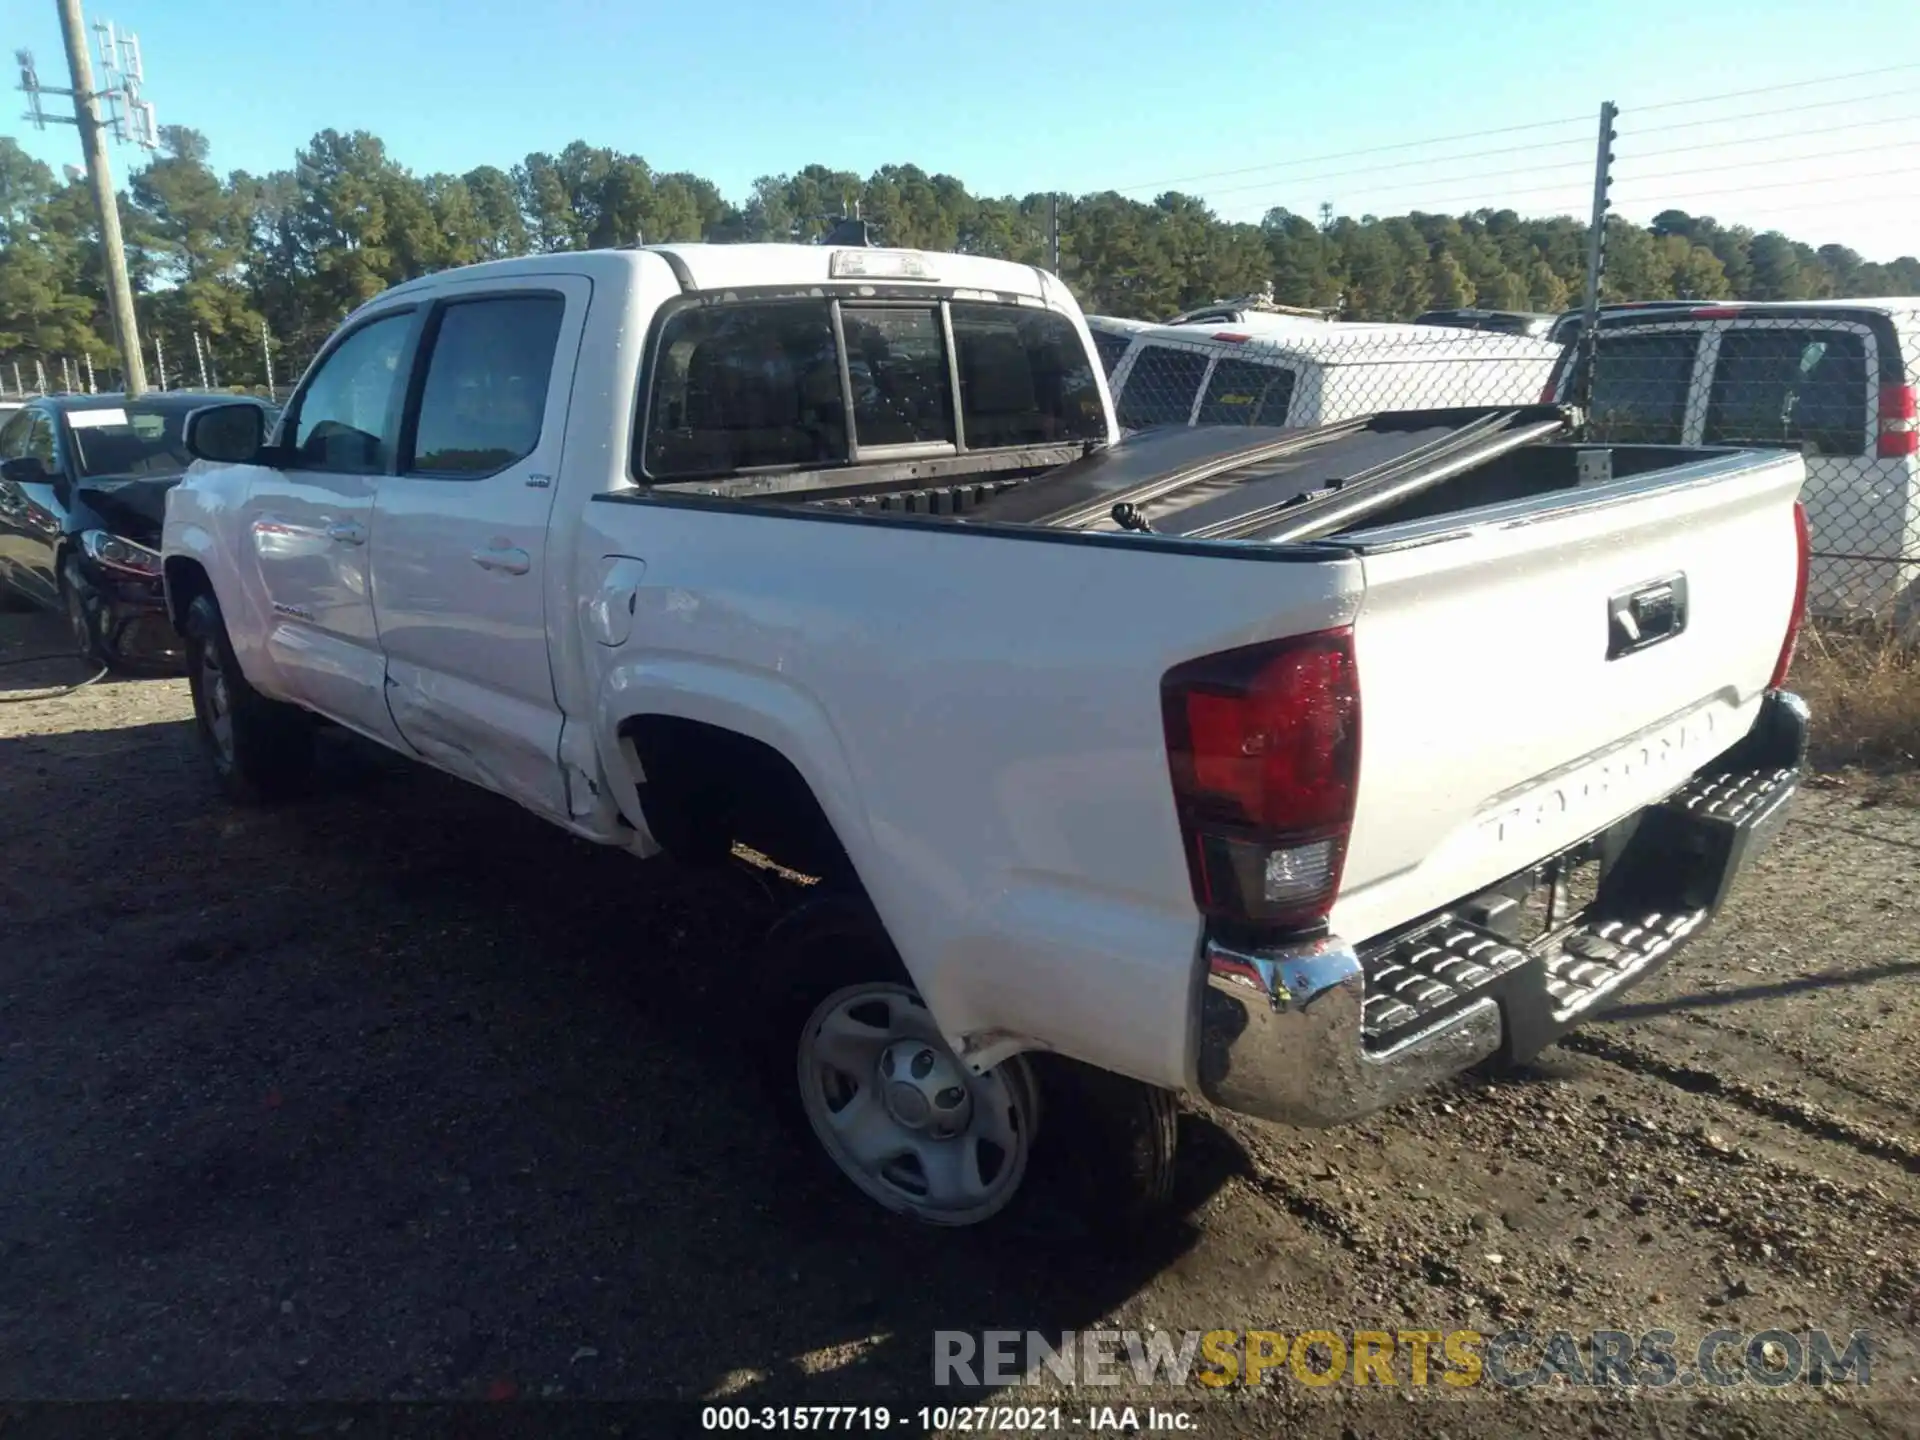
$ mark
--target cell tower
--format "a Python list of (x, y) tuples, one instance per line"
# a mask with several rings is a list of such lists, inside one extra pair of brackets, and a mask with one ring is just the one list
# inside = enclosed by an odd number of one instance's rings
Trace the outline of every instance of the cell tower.
[[(160, 149), (154, 106), (141, 95), (144, 74), (138, 34), (118, 31), (111, 22), (97, 21), (92, 25), (99, 53), (99, 76), (93, 96), (100, 108), (101, 129), (121, 144), (131, 143), (150, 152)], [(32, 51), (22, 48), (14, 53), (20, 74), (19, 89), (28, 96), (27, 121), (43, 132), (49, 124), (76, 124), (74, 117), (47, 114), (40, 98), (48, 94), (74, 98), (76, 91), (41, 83)]]
[[(17, 50), (21, 89), (28, 97), (27, 121), (43, 131), (48, 123), (72, 123), (78, 131), (102, 239), (109, 316), (122, 359), (126, 393), (133, 399), (145, 392), (146, 381), (105, 137), (152, 151), (160, 147), (152, 105), (142, 98), (143, 67), (137, 35), (119, 34), (109, 22), (93, 25), (100, 52), (102, 84), (95, 83), (80, 0), (56, 0), (72, 88), (48, 87), (40, 81), (32, 52)], [(41, 101), (46, 93), (67, 96), (74, 110), (71, 117), (48, 115)]]

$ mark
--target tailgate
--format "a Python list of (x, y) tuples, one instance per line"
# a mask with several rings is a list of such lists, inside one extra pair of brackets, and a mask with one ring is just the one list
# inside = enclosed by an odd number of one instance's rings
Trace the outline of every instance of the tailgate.
[(1341, 895), (1330, 919), (1335, 932), (1356, 943), (1412, 921), (1534, 864), (1667, 794), (1749, 730), (1778, 659), (1794, 599), (1798, 561), (1792, 508), (1805, 475), (1799, 455), (1741, 453), (1481, 512), (1346, 537), (1364, 546), (1365, 597), (1355, 627), (1362, 716), (1360, 788)]

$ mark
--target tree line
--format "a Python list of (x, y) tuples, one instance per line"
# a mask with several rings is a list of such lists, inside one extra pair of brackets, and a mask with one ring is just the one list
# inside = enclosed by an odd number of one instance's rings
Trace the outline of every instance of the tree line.
[[(742, 204), (696, 174), (657, 171), (639, 156), (575, 141), (557, 154), (533, 153), (512, 166), (415, 176), (369, 132), (324, 130), (296, 153), (292, 167), (264, 175), (214, 170), (206, 137), (188, 127), (165, 128), (161, 155), (133, 176), (119, 200), (141, 327), (167, 349), (169, 373), (181, 374), (197, 333), (222, 381), (258, 381), (263, 326), (288, 358), (302, 362), (348, 311), (388, 286), (439, 268), (530, 253), (659, 241), (812, 240), (855, 207), (883, 243), (1049, 264), (1057, 212), (1059, 271), (1089, 312), (1147, 319), (1271, 287), (1280, 303), (1337, 308), (1347, 318), (1384, 321), (1457, 305), (1556, 312), (1578, 303), (1585, 282), (1586, 226), (1571, 217), (1524, 218), (1511, 209), (1316, 219), (1275, 208), (1257, 224), (1222, 221), (1197, 197), (1171, 192), (1145, 202), (1110, 191), (1076, 196), (974, 196), (959, 179), (908, 165), (886, 165), (867, 177), (818, 165), (757, 180)], [(10, 138), (0, 136), (0, 358), (91, 358), (97, 368), (115, 369), (96, 226), (85, 181), (61, 180)], [(1610, 220), (1604, 299), (1786, 299), (1920, 292), (1920, 259), (1872, 263), (1841, 244), (1813, 245), (1671, 209), (1645, 227)]]

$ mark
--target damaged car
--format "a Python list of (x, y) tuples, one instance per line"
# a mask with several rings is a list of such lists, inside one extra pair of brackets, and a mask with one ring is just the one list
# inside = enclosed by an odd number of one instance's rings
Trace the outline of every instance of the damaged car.
[(65, 614), (78, 650), (93, 662), (122, 673), (177, 672), (183, 659), (182, 645), (165, 612), (158, 552), (166, 495), (193, 462), (182, 438), (187, 415), (212, 403), (250, 403), (262, 409), (262, 424), (270, 427), (278, 413), (268, 402), (223, 394), (152, 391), (132, 401), (119, 394), (36, 397), (0, 425), (0, 599)]

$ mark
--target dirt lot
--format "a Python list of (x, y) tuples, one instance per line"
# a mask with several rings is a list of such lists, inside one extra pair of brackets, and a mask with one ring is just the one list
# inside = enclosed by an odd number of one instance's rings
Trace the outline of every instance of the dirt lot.
[[(779, 1132), (736, 1047), (744, 957), (773, 910), (752, 875), (688, 876), (578, 844), (493, 798), (343, 743), (328, 755), (326, 792), (292, 811), (242, 816), (216, 801), (196, 759), (183, 683), (128, 681), (0, 712), (0, 1397), (187, 1399), (728, 1398), (737, 1404), (886, 1404), (903, 1413), (929, 1401), (933, 1330), (1122, 1328), (1675, 1330), (1683, 1353), (1710, 1329), (1868, 1331), (1878, 1340), (1871, 1385), (1616, 1401), (1274, 1385), (1258, 1393), (1118, 1389), (1090, 1399), (1188, 1410), (1202, 1433), (1272, 1434), (1293, 1423), (1358, 1435), (1550, 1430), (1597, 1434), (1920, 1434), (1920, 1105), (1913, 1082), (1920, 940), (1920, 815), (1910, 787), (1851, 773), (1815, 788), (1724, 921), (1662, 977), (1522, 1076), (1464, 1082), (1344, 1133), (1296, 1134), (1197, 1111), (1183, 1120), (1188, 1218), (1165, 1237), (1116, 1255), (1039, 1221), (1001, 1238), (924, 1234), (879, 1217)], [(0, 656), (59, 648), (57, 629), (4, 616)], [(68, 665), (0, 669), (10, 691), (75, 677)], [(1053, 1403), (1045, 1386), (1006, 1398)]]

